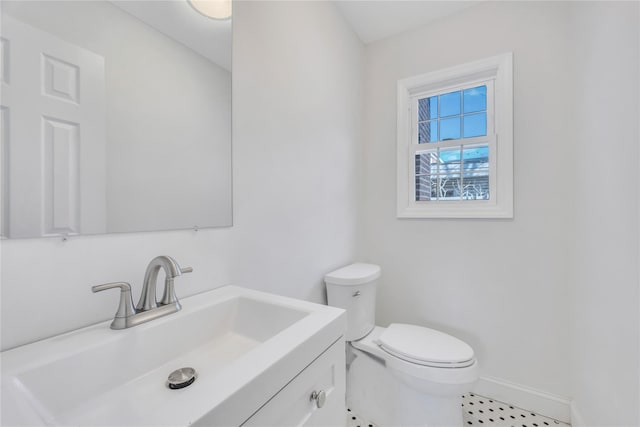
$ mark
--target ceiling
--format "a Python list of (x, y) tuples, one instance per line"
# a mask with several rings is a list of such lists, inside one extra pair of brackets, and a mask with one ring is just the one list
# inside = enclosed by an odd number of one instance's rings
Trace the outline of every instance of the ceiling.
[[(218, 21), (207, 18), (196, 12), (184, 1), (115, 0), (111, 0), (112, 3), (159, 31), (187, 46), (226, 69), (231, 71), (231, 58), (232, 20)], [(451, 0), (440, 1), (422, 0), (334, 0), (333, 2), (362, 41), (366, 44), (425, 25), (474, 5), (480, 0), (463, 1)]]
[(334, 3), (359, 37), (366, 44), (416, 28), (474, 5), (479, 1), (440, 1), (418, 0), (411, 1), (395, 0), (378, 1), (372, 0), (335, 0)]
[(226, 69), (231, 71), (231, 44), (232, 34), (231, 30), (232, 20), (221, 21), (208, 18), (195, 11), (186, 1), (152, 1), (112, 0), (111, 3), (127, 12), (152, 27), (188, 47)]

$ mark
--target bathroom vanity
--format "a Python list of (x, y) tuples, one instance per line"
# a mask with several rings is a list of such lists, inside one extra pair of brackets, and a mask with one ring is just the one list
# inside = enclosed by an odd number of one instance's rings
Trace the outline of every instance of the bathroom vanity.
[[(108, 321), (1, 353), (2, 379), (2, 425), (165, 425), (228, 426), (345, 425), (345, 361), (344, 342), (345, 318), (343, 310), (232, 286), (227, 286), (181, 300), (183, 310), (125, 330), (111, 330)], [(182, 389), (169, 389), (167, 377), (174, 371), (184, 367), (194, 368), (196, 380)]]

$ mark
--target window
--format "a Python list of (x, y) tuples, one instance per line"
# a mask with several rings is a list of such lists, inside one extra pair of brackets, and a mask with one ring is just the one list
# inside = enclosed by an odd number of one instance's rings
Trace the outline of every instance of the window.
[(403, 80), (398, 83), (398, 218), (509, 218), (513, 216), (512, 79), (512, 55), (507, 54)]

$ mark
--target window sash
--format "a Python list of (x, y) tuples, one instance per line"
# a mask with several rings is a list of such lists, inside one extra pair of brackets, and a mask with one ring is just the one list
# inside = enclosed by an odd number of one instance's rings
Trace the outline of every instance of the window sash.
[[(412, 172), (408, 174), (409, 204), (410, 207), (416, 207), (437, 204), (460, 205), (478, 204), (479, 205), (495, 205), (496, 201), (497, 173), (497, 139), (494, 135), (487, 137), (481, 137), (462, 139), (451, 141), (447, 141), (437, 144), (433, 143), (429, 144), (414, 144), (409, 151), (408, 164), (408, 170)], [(416, 174), (415, 165), (415, 155), (421, 153), (435, 151), (439, 148), (463, 147), (462, 149), (475, 147), (488, 145), (489, 157), (489, 198), (485, 200), (462, 199), (460, 200), (416, 200), (416, 177), (422, 174)]]
[[(484, 138), (484, 136), (471, 138), (462, 138), (455, 140), (440, 141), (418, 144), (418, 136), (419, 114), (418, 110), (419, 106), (419, 100), (452, 92), (461, 91), (479, 86), (485, 85), (487, 89), (486, 100), (487, 128), (487, 136), (495, 135), (495, 124), (494, 79), (483, 79), (452, 86), (448, 86), (437, 90), (423, 91), (412, 93), (409, 99), (410, 104), (411, 130), (411, 145), (430, 146), (435, 146), (435, 144), (442, 144), (446, 142), (461, 141), (466, 141), (477, 138)], [(457, 116), (450, 117), (461, 117), (470, 115), (474, 113), (464, 114), (461, 109), (461, 114)], [(462, 145), (460, 143), (453, 145)]]
[[(408, 174), (409, 206), (414, 207), (437, 204), (495, 204), (497, 190), (496, 185), (496, 174), (497, 170), (496, 157), (497, 149), (496, 145), (495, 124), (494, 79), (484, 79), (468, 81), (463, 84), (452, 85), (440, 88), (436, 90), (413, 92), (409, 98), (409, 108), (411, 120), (411, 142), (409, 147), (407, 160), (410, 173)], [(471, 148), (480, 145), (487, 145), (489, 149), (489, 200), (471, 200), (467, 199), (457, 200), (416, 200), (416, 180), (415, 159), (416, 154), (424, 152), (453, 147)], [(486, 86), (487, 92), (486, 97), (487, 135), (483, 136), (425, 143), (419, 143), (418, 136), (419, 114), (418, 116), (419, 100), (430, 97), (477, 87), (482, 85)], [(464, 115), (462, 111), (458, 118)]]

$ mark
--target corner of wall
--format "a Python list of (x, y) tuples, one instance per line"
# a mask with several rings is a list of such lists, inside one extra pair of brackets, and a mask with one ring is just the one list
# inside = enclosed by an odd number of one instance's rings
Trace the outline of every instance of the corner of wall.
[(572, 427), (585, 427), (586, 425), (577, 407), (575, 400), (573, 400), (570, 404), (570, 411), (571, 423)]

